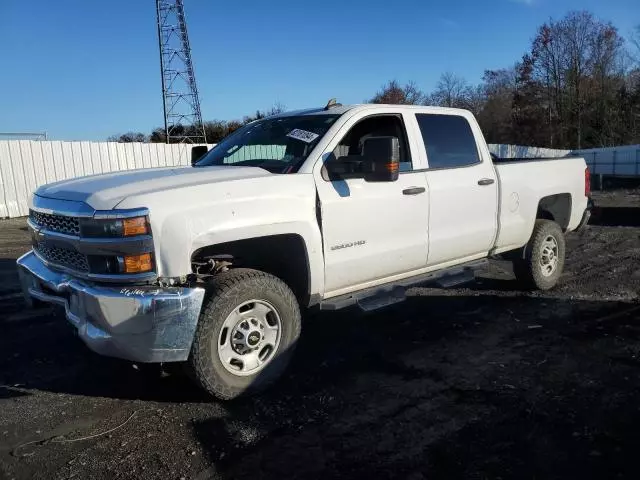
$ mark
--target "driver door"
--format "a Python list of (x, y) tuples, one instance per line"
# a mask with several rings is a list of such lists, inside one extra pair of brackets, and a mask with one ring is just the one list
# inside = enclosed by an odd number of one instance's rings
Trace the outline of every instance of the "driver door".
[[(403, 114), (392, 112), (381, 115), (367, 115), (364, 111), (348, 120), (330, 144), (321, 161), (316, 164), (314, 171), (319, 198), (325, 262), (325, 296), (334, 296), (393, 280), (393, 277), (409, 276), (412, 271), (426, 268), (428, 248), (428, 186), (424, 172), (414, 171), (414, 160), (419, 158), (415, 147), (409, 143)], [(341, 157), (360, 155), (363, 140), (371, 136), (394, 136), (398, 138), (400, 146), (401, 172), (397, 181), (367, 182), (359, 174), (347, 174), (338, 180), (329, 180), (322, 170), (324, 161), (340, 161)]]

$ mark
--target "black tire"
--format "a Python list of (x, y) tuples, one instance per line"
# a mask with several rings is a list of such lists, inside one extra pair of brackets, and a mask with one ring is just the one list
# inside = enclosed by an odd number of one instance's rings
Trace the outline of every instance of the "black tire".
[(51, 308), (52, 304), (48, 302), (44, 302), (36, 298), (31, 296), (23, 290), (23, 294), (27, 296), (24, 297), (24, 303), (26, 308), (32, 310), (47, 308)]
[[(540, 219), (535, 222), (533, 231), (529, 241), (519, 257), (513, 261), (514, 271), (516, 278), (525, 289), (550, 290), (556, 286), (562, 273), (565, 261), (566, 244), (564, 235), (559, 225), (553, 221), (549, 220)], [(557, 242), (557, 264), (554, 271), (548, 275), (544, 275), (541, 263), (542, 254), (545, 242), (550, 236)]]
[[(296, 297), (288, 286), (278, 278), (263, 272), (247, 269), (233, 269), (215, 276), (210, 293), (203, 306), (187, 365), (188, 375), (207, 392), (221, 400), (228, 400), (264, 390), (282, 375), (292, 356), (301, 332), (301, 317), (300, 310)], [(231, 373), (221, 362), (218, 351), (218, 341), (225, 319), (245, 301), (260, 300), (270, 303), (276, 310), (281, 320), (280, 342), (273, 356), (263, 369), (252, 375), (241, 376)]]

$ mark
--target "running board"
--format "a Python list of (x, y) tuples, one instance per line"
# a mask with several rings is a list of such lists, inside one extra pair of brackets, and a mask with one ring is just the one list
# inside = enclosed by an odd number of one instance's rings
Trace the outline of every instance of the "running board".
[(355, 305), (359, 306), (364, 311), (372, 311), (406, 300), (406, 289), (419, 285), (431, 283), (443, 288), (447, 288), (475, 281), (475, 270), (487, 264), (487, 259), (481, 259), (438, 271), (422, 274), (393, 282), (320, 301), (320, 310), (337, 310)]

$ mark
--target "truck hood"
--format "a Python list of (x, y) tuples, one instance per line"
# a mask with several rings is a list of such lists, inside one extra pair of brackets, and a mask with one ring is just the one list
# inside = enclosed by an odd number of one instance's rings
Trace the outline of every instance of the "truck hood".
[(271, 175), (268, 171), (255, 167), (212, 166), (210, 167), (180, 167), (154, 168), (133, 170), (81, 177), (57, 182), (42, 186), (35, 191), (36, 195), (43, 197), (64, 200), (84, 202), (96, 210), (107, 210), (115, 208), (118, 204), (128, 196), (199, 185), (216, 183)]

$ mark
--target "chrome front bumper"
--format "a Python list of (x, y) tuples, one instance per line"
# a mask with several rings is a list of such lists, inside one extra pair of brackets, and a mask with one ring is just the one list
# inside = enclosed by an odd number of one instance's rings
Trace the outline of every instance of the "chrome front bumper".
[(34, 298), (44, 302), (54, 303), (64, 307), (68, 321), (76, 328), (80, 337), (90, 349), (100, 354), (140, 362), (171, 362), (187, 360), (190, 350), (204, 296), (204, 289), (198, 288), (138, 286), (125, 286), (121, 287), (97, 285), (48, 268), (32, 251), (17, 260), (21, 284), (28, 303)]

